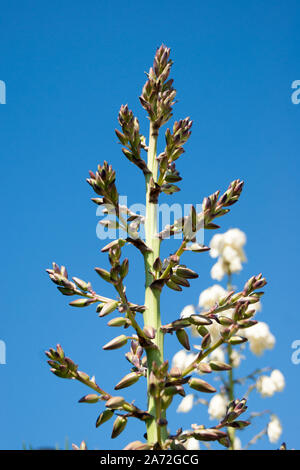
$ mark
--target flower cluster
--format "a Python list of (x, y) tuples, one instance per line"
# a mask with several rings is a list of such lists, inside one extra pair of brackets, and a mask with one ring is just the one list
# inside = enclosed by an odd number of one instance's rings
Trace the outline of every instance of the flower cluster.
[(211, 271), (211, 278), (221, 281), (225, 274), (229, 274), (240, 272), (242, 268), (242, 262), (246, 262), (246, 257), (243, 248), (246, 242), (246, 236), (241, 230), (234, 228), (222, 234), (216, 234), (212, 239), (210, 245), (211, 250), (210, 253), (211, 257), (218, 258)]
[[(242, 268), (242, 262), (246, 260), (244, 249), (246, 236), (240, 229), (231, 229), (222, 234), (215, 235), (210, 242), (211, 256), (218, 259), (211, 272), (211, 278), (220, 280), (227, 274), (228, 280), (227, 290), (219, 284), (215, 284), (201, 292), (197, 307), (191, 304), (184, 307), (180, 315), (181, 320), (190, 321), (190, 326), (195, 337), (203, 336), (202, 345), (206, 340), (206, 336), (210, 337), (211, 344), (215, 344), (221, 341), (230, 325), (237, 319), (237, 308), (226, 308), (223, 314), (219, 315), (218, 320), (202, 326), (195, 325), (193, 320), (197, 315), (204, 316), (211, 312), (222, 312), (223, 306), (228, 298), (232, 299), (231, 284), (232, 274), (239, 272)], [(208, 373), (211, 361), (222, 363), (228, 362), (231, 368), (228, 372), (228, 381), (222, 379), (222, 385), (219, 391), (208, 401), (199, 400), (194, 393), (187, 394), (178, 405), (177, 412), (182, 413), (188, 413), (192, 408), (200, 403), (207, 405), (207, 409), (210, 420), (222, 420), (226, 415), (229, 404), (237, 385), (244, 385), (249, 381), (255, 382), (248, 387), (247, 395), (256, 389), (262, 397), (271, 397), (276, 392), (281, 392), (285, 386), (285, 378), (279, 370), (275, 369), (268, 375), (263, 372), (267, 369), (258, 369), (244, 378), (236, 378), (234, 371), (239, 367), (241, 360), (245, 358), (246, 343), (240, 342), (240, 349), (234, 349), (229, 345), (224, 344), (215, 349), (202, 360), (202, 368), (198, 368), (196, 372), (201, 375)], [(260, 293), (255, 301), (244, 306), (246, 319), (239, 322), (240, 328), (235, 332), (249, 342), (249, 350), (256, 356), (261, 356), (265, 350), (271, 350), (275, 344), (275, 337), (271, 332), (267, 323), (254, 319), (257, 313), (261, 311)], [(267, 435), (271, 443), (277, 442), (280, 437), (282, 429), (278, 416), (272, 415), (269, 422), (263, 430), (249, 442), (248, 446), (253, 444), (262, 436)], [(181, 350), (173, 357), (173, 365), (183, 370), (190, 366), (197, 357), (194, 353)], [(231, 430), (231, 443), (233, 449), (242, 449), (241, 440)], [(245, 287), (243, 293), (249, 294), (248, 288), (252, 286), (253, 280), (249, 280)]]
[(284, 390), (285, 384), (285, 379), (282, 373), (278, 369), (274, 369), (270, 375), (270, 376), (265, 375), (261, 375), (258, 379), (256, 383), (256, 387), (258, 391), (262, 397), (269, 397), (273, 396), (275, 392), (280, 392)]

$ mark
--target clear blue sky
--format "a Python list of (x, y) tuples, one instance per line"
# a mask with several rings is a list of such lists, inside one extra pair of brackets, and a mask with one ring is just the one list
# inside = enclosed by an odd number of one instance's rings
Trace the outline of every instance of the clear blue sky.
[[(225, 189), (231, 180), (242, 177), (246, 183), (242, 198), (229, 215), (221, 220), (222, 230), (237, 226), (247, 233), (247, 254), (249, 261), (236, 281), (241, 285), (252, 275), (262, 271), (269, 281), (260, 318), (268, 322), (277, 339), (276, 349), (248, 363), (247, 371), (268, 364), (283, 371), (288, 382), (285, 392), (265, 401), (254, 395), (249, 405), (251, 410), (271, 408), (280, 416), (284, 430), (282, 438), (291, 447), (299, 448), (299, 367), (291, 363), (291, 342), (300, 338), (299, 297), (299, 146), (300, 106), (291, 103), (291, 83), (300, 78), (299, 48), (300, 6), (298, 1), (204, 1), (126, 2), (82, 1), (13, 1), (2, 3), (0, 22), (0, 77), (7, 85), (7, 105), (0, 105), (1, 205), (1, 295), (0, 338), (7, 344), (7, 365), (0, 365), (0, 448), (5, 449), (21, 448), (23, 441), (34, 446), (64, 444), (65, 438), (77, 443), (86, 438), (90, 448), (121, 448), (131, 440), (140, 439), (143, 427), (132, 420), (119, 440), (109, 441), (110, 422), (97, 430), (94, 425), (100, 406), (76, 404), (86, 390), (81, 384), (60, 380), (49, 373), (43, 350), (60, 342), (70, 356), (109, 391), (128, 370), (128, 364), (120, 351), (104, 352), (100, 347), (114, 335), (93, 309), (72, 309), (49, 281), (44, 271), (53, 260), (66, 265), (71, 275), (91, 281), (100, 293), (109, 295), (112, 291), (93, 272), (94, 266), (107, 266), (106, 256), (100, 253), (101, 243), (95, 235), (97, 219), (90, 189), (85, 180), (88, 171), (106, 158), (117, 169), (119, 192), (128, 195), (130, 203), (143, 201), (143, 180), (137, 169), (122, 156), (114, 134), (119, 106), (127, 101), (142, 122), (146, 117), (137, 100), (156, 47), (163, 42), (172, 48), (173, 72), (179, 100), (173, 116), (178, 119), (189, 115), (194, 121), (192, 138), (178, 166), (185, 178), (181, 184), (182, 191), (172, 201), (201, 203), (203, 197), (219, 189)], [(212, 284), (208, 272), (214, 261), (206, 254), (186, 257), (187, 264), (200, 272), (199, 279), (180, 295), (169, 291), (163, 295), (163, 313), (165, 322), (174, 319), (185, 304), (197, 302), (200, 291)], [(138, 302), (143, 302), (142, 263), (133, 248), (128, 248), (131, 264), (141, 281), (138, 287), (134, 275), (129, 278), (128, 293)], [(206, 413), (199, 407), (199, 416), (170, 414), (170, 425), (174, 431), (181, 425), (187, 428), (191, 422), (202, 421)], [(125, 393), (130, 399), (143, 395), (143, 387), (139, 385)], [(177, 348), (173, 337), (167, 348), (170, 357)], [(271, 448), (265, 439), (260, 448)]]

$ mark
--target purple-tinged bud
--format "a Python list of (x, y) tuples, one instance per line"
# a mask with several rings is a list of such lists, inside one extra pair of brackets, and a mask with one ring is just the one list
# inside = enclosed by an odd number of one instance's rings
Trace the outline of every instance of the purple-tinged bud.
[(216, 371), (220, 371), (231, 370), (232, 368), (231, 366), (227, 364), (220, 361), (210, 361), (209, 364), (212, 370)]
[[(258, 322), (255, 320), (248, 319), (245, 319), (238, 321), (238, 324), (241, 329), (243, 329), (251, 327), (257, 324)], [(254, 310), (247, 313), (248, 316), (250, 313), (251, 312), (251, 317), (255, 311)]]
[(228, 423), (228, 427), (236, 428), (239, 429), (243, 429), (251, 424), (249, 421), (244, 421), (240, 420), (238, 421), (234, 421), (230, 423)]
[(129, 319), (122, 317), (117, 317), (115, 318), (110, 320), (107, 324), (108, 326), (113, 327), (119, 327), (131, 324)]
[(83, 396), (79, 401), (79, 403), (87, 403), (91, 404), (96, 403), (100, 400), (101, 397), (99, 395), (95, 394), (90, 394)]
[(115, 390), (117, 390), (128, 387), (136, 383), (139, 379), (141, 375), (141, 374), (135, 372), (131, 372), (123, 377), (115, 387)]
[(99, 274), (101, 278), (105, 280), (107, 282), (111, 282), (111, 279), (110, 272), (107, 271), (107, 270), (100, 268), (95, 268), (95, 272), (96, 270), (97, 274)]
[(105, 345), (103, 347), (104, 350), (112, 350), (120, 348), (124, 346), (127, 342), (128, 338), (124, 335), (120, 335), (109, 342)]
[(96, 301), (93, 299), (79, 298), (81, 299), (77, 299), (69, 303), (70, 306), (77, 307), (84, 307), (88, 306)]
[(208, 325), (212, 324), (212, 320), (202, 315), (191, 315), (189, 318), (189, 319), (192, 324), (201, 326), (202, 325)]
[(215, 393), (216, 391), (216, 389), (211, 385), (204, 381), (204, 380), (196, 378), (191, 378), (188, 383), (190, 387), (198, 391), (206, 393)]
[(180, 369), (177, 367), (172, 367), (170, 371), (169, 370), (169, 375), (172, 377), (178, 378), (181, 377), (182, 373)]
[(78, 278), (74, 277), (72, 278), (75, 283), (78, 287), (84, 291), (87, 291), (89, 287), (89, 284), (82, 280)]
[(105, 303), (105, 304), (102, 308), (99, 314), (99, 317), (103, 317), (113, 312), (118, 307), (119, 303), (118, 301), (112, 301)]
[(197, 370), (202, 373), (211, 373), (212, 371), (212, 369), (209, 364), (204, 362), (200, 362), (197, 366)]
[(148, 338), (153, 339), (155, 338), (156, 332), (155, 328), (154, 328), (151, 326), (144, 326), (143, 331)]
[(89, 375), (84, 372), (80, 371), (78, 371), (77, 374), (78, 378), (82, 380), (81, 381), (85, 382), (90, 381), (90, 379)]
[(65, 355), (63, 350), (60, 344), (57, 344), (56, 349), (57, 352), (60, 358), (63, 359), (65, 358)]
[(202, 349), (206, 349), (210, 346), (211, 342), (211, 337), (210, 333), (207, 333), (203, 338), (201, 345)]
[(197, 429), (197, 430), (193, 432), (193, 437), (198, 440), (205, 441), (213, 441), (228, 437), (226, 436), (228, 435), (224, 432), (216, 429)]
[(125, 402), (125, 400), (123, 397), (119, 396), (114, 396), (116, 397), (111, 397), (111, 398), (107, 400), (106, 405), (105, 405), (107, 408), (116, 409), (122, 408)]

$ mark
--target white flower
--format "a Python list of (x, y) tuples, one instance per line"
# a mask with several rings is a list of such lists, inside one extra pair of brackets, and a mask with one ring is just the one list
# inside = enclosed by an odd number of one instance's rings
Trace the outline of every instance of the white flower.
[(244, 232), (237, 228), (233, 228), (235, 229), (230, 229), (226, 232), (223, 234), (224, 238), (224, 244), (227, 245), (234, 247), (237, 250), (241, 250), (246, 243), (246, 236)]
[(190, 438), (184, 443), (184, 447), (188, 450), (200, 450), (200, 448), (199, 441), (194, 438)]
[(276, 388), (273, 381), (272, 381), (271, 377), (265, 375), (261, 375), (258, 379), (256, 383), (256, 387), (258, 391), (262, 396), (263, 397), (269, 397), (273, 396), (276, 391)]
[(224, 265), (225, 264), (221, 261), (217, 261), (213, 266), (210, 273), (213, 280), (214, 279), (220, 281), (222, 280), (226, 272)]
[(285, 386), (285, 379), (283, 374), (278, 369), (274, 369), (271, 374), (270, 377), (273, 382), (277, 392), (279, 392), (283, 390)]
[(188, 412), (192, 409), (193, 406), (194, 396), (193, 394), (189, 394), (185, 396), (180, 403), (177, 409), (177, 412), (187, 413)]
[(216, 258), (219, 256), (223, 249), (224, 245), (224, 234), (217, 234), (213, 236), (211, 240), (210, 245), (211, 251), (210, 249), (210, 254), (212, 258)]
[(208, 410), (208, 412), (211, 420), (214, 419), (220, 420), (221, 419), (225, 416), (227, 408), (227, 402), (226, 398), (222, 395), (221, 394), (217, 394), (213, 396), (209, 403)]
[(211, 257), (215, 258), (219, 257), (217, 263), (211, 268), (211, 278), (219, 280), (223, 278), (225, 273), (233, 273), (241, 271), (242, 267), (242, 262), (246, 261), (246, 257), (243, 248), (246, 242), (246, 236), (240, 229), (231, 229), (222, 234), (218, 234), (213, 237), (210, 243), (210, 253)]
[(188, 353), (184, 350), (179, 350), (174, 356), (172, 360), (172, 367), (177, 367), (181, 370), (183, 370), (191, 364), (195, 359), (197, 355), (192, 353)]
[(280, 422), (277, 416), (273, 415), (272, 416), (267, 428), (267, 434), (270, 442), (272, 443), (276, 443), (279, 439), (282, 433), (282, 427)]
[(193, 315), (195, 315), (195, 309), (193, 305), (186, 305), (181, 312), (180, 317), (181, 318), (187, 318)]
[(234, 450), (242, 450), (242, 445), (241, 440), (237, 437), (234, 438), (233, 446)]
[(267, 349), (272, 349), (275, 344), (275, 338), (272, 333), (271, 333), (267, 324), (263, 322), (258, 322), (257, 324), (251, 327), (244, 330), (243, 332), (243, 336), (247, 337), (250, 345), (250, 349), (255, 355), (259, 356)]
[(201, 293), (199, 299), (199, 306), (206, 310), (210, 309), (210, 308), (215, 306), (215, 305), (220, 299), (226, 295), (227, 291), (221, 286), (217, 284), (214, 285), (206, 289), (202, 292)]

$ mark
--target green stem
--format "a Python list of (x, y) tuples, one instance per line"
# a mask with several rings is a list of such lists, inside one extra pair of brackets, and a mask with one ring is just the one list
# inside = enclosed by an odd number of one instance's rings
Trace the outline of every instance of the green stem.
[[(231, 367), (231, 368), (228, 372), (228, 396), (230, 401), (233, 401), (235, 399), (234, 388), (233, 364), (232, 357), (232, 347), (228, 342), (227, 345), (227, 349), (228, 363)], [(230, 427), (228, 428), (228, 432), (230, 443), (230, 450), (234, 450), (235, 430), (235, 429)], [(232, 289), (232, 278), (231, 273), (228, 273), (227, 291), (231, 291)]]
[[(233, 374), (232, 353), (232, 346), (228, 343), (227, 342), (227, 346), (228, 364), (232, 367), (228, 372), (228, 396), (230, 401), (232, 401), (235, 399), (234, 394), (234, 381)], [(230, 427), (228, 428), (228, 432), (230, 443), (230, 449), (234, 451), (235, 430), (235, 429)]]
[(199, 359), (197, 359), (181, 373), (183, 377), (193, 372), (196, 367), (201, 361), (224, 343), (224, 339), (222, 338), (220, 338), (214, 345), (209, 348), (203, 353), (201, 355)]
[[(163, 348), (164, 336), (160, 329), (161, 325), (160, 310), (160, 290), (150, 288), (153, 278), (149, 271), (153, 271), (153, 264), (160, 253), (160, 240), (155, 236), (157, 233), (157, 204), (150, 202), (151, 175), (154, 181), (157, 181), (158, 163), (156, 159), (157, 151), (157, 143), (158, 133), (150, 122), (150, 129), (148, 155), (147, 165), (152, 174), (146, 176), (146, 207), (145, 230), (146, 244), (152, 250), (144, 254), (145, 268), (145, 303), (146, 309), (144, 313), (144, 325), (154, 327), (156, 331), (156, 335), (153, 341), (157, 346), (157, 349), (150, 349), (146, 350), (147, 356), (148, 371), (147, 382), (149, 388), (149, 377), (154, 361), (158, 365), (162, 364), (163, 360)], [(160, 437), (164, 441), (168, 435), (165, 427), (160, 430), (156, 420), (160, 418), (157, 414), (157, 410), (161, 408), (156, 403), (156, 398), (150, 395), (148, 387), (148, 411), (155, 419), (147, 421), (147, 437), (149, 445), (160, 441)]]

